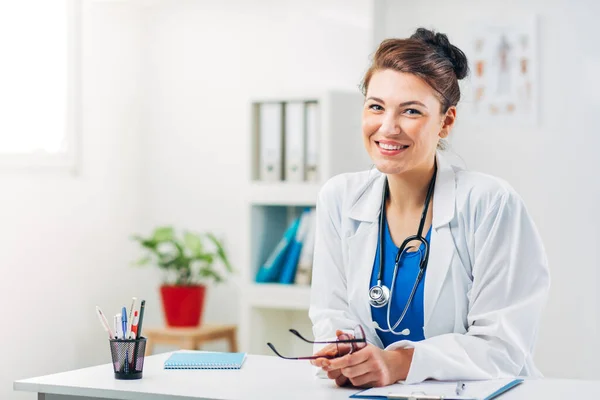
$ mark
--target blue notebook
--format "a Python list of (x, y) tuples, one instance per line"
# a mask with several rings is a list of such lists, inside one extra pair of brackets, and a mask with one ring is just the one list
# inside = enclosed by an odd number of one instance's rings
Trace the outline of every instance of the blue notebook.
[(246, 357), (246, 353), (203, 352), (174, 352), (164, 363), (164, 369), (240, 369)]

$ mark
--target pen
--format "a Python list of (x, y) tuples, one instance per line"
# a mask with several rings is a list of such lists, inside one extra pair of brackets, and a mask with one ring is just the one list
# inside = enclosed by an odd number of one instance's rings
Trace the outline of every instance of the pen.
[(133, 315), (137, 299), (136, 297), (133, 297), (130, 309), (128, 316), (128, 320), (127, 333), (126, 338), (131, 339), (132, 339), (131, 334), (131, 328), (133, 321), (133, 319), (134, 315)]
[[(140, 307), (139, 320), (136, 315), (136, 320), (135, 324), (136, 324), (135, 332), (136, 338), (141, 340), (142, 326), (145, 307), (145, 300), (141, 300)], [(133, 364), (134, 372), (137, 368), (138, 349), (140, 341), (136, 340), (134, 345)]]
[(123, 339), (127, 339), (127, 335), (126, 337), (127, 331), (127, 312), (125, 307), (123, 305), (122, 310), (121, 318), (123, 334)]
[(100, 308), (96, 305), (96, 312), (101, 323), (105, 331), (108, 332), (110, 340), (111, 339), (113, 339), (113, 335), (112, 330), (111, 330), (107, 320), (104, 315)]
[(123, 339), (122, 332), (122, 320), (121, 322), (122, 317), (120, 316), (123, 314), (117, 314), (114, 316), (115, 334), (117, 339)]
[(465, 383), (461, 381), (458, 381), (456, 386), (456, 390), (455, 391), (456, 395), (460, 396), (464, 390), (465, 388)]
[(134, 318), (131, 327), (131, 333), (132, 339), (136, 339), (138, 336), (138, 322), (139, 320), (138, 311), (135, 311), (134, 314)]
[(139, 320), (137, 328), (137, 337), (140, 338), (141, 338), (142, 332), (142, 326), (144, 314), (145, 304), (145, 300), (142, 300), (140, 306)]

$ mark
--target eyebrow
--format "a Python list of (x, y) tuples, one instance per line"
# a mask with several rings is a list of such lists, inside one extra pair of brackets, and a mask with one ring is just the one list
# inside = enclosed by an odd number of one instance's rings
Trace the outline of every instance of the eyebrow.
[[(419, 105), (425, 108), (427, 108), (427, 106), (423, 103), (419, 101), (415, 100), (411, 100), (411, 101), (404, 102), (399, 104), (398, 106), (400, 107), (404, 107), (410, 105)], [(375, 97), (370, 96), (365, 100), (374, 100), (380, 103), (385, 104), (385, 103), (382, 99)]]

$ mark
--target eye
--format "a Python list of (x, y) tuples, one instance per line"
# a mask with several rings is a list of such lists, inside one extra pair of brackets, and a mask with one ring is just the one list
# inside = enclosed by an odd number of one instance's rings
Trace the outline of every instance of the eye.
[(383, 107), (378, 104), (372, 104), (367, 107), (370, 109), (376, 111), (383, 111)]
[(405, 110), (405, 113), (409, 115), (422, 115), (422, 114), (419, 110), (410, 108)]

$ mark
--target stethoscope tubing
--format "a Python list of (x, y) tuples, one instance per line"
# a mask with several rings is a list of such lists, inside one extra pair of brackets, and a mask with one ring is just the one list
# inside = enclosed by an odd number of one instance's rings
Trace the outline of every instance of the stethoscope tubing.
[[(389, 292), (389, 298), (382, 304), (378, 307), (387, 306), (386, 319), (388, 329), (377, 327), (380, 331), (387, 332), (397, 335), (403, 335), (403, 332), (396, 332), (395, 330), (402, 322), (408, 310), (427, 267), (429, 252), (429, 242), (422, 235), (431, 199), (432, 198), (435, 185), (437, 170), (437, 165), (434, 164), (434, 173), (429, 185), (423, 210), (421, 217), (417, 234), (406, 238), (401, 245), (396, 255), (392, 280), (391, 289)], [(421, 251), (421, 244), (425, 246), (424, 255), (421, 260), (417, 277), (414, 283), (409, 297), (406, 303), (400, 318), (392, 325), (390, 321), (391, 305), (401, 256), (409, 243), (415, 240), (421, 242), (417, 251)], [(386, 202), (389, 188), (386, 176), (384, 187), (380, 215), (379, 238), (379, 267), (377, 279), (377, 287), (384, 288), (381, 283), (383, 278), (384, 266), (383, 260), (384, 256), (384, 225), (386, 222), (385, 216)]]

